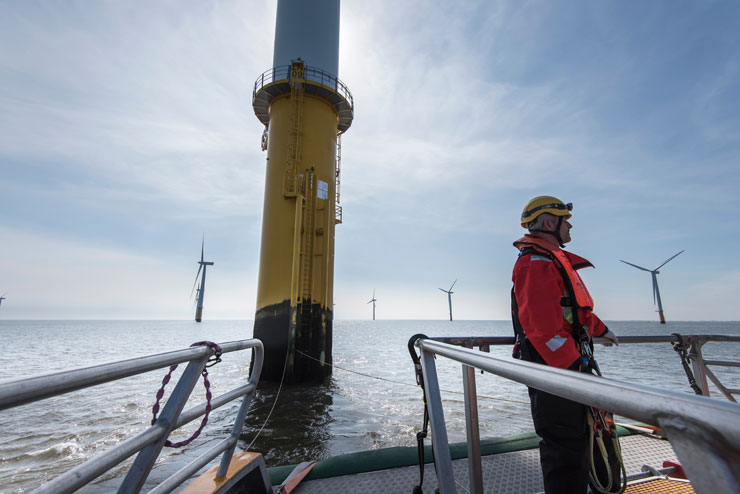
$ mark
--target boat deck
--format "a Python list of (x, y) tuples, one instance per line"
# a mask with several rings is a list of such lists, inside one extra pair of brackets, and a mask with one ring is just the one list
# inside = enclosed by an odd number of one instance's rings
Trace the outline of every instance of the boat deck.
[[(482, 460), (484, 490), (488, 493), (529, 494), (543, 492), (543, 486), (539, 462), (539, 452), (536, 448), (528, 450), (484, 456)], [(414, 466), (302, 482), (294, 492), (298, 494), (319, 494), (341, 492), (384, 494), (410, 494), (419, 481), (419, 466)], [(620, 437), (627, 476), (640, 473), (643, 465), (647, 465), (656, 469), (662, 468), (663, 461), (678, 461), (669, 441), (638, 435)], [(468, 466), (467, 459), (453, 460), (453, 466), (458, 492), (469, 492)], [(426, 464), (424, 472), (424, 492), (433, 493), (437, 487), (437, 481), (433, 464)]]

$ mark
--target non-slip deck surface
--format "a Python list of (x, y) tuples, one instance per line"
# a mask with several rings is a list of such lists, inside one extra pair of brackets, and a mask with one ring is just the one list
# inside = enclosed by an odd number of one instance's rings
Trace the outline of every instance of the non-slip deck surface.
[[(527, 494), (542, 492), (543, 487), (539, 462), (539, 450), (528, 450), (482, 457), (484, 489), (486, 493)], [(295, 494), (320, 494), (349, 492), (355, 494), (410, 494), (419, 481), (419, 467), (415, 466), (318, 480), (305, 481), (295, 490)], [(677, 461), (676, 456), (668, 441), (635, 435), (620, 438), (627, 475), (640, 473), (643, 465), (648, 465), (655, 468), (662, 468), (663, 461)], [(453, 461), (453, 468), (457, 485), (457, 491), (463, 493), (469, 491), (468, 467), (467, 459)], [(425, 468), (423, 489), (424, 493), (433, 493), (437, 486), (436, 476), (433, 464), (426, 464)]]

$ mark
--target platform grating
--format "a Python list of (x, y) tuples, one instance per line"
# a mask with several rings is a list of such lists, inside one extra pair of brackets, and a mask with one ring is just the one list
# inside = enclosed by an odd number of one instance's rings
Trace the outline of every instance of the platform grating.
[[(485, 493), (529, 494), (543, 492), (538, 450), (527, 450), (482, 457), (484, 489)], [(295, 490), (295, 494), (318, 494), (348, 492), (355, 494), (373, 493), (392, 494), (410, 494), (419, 481), (419, 466), (414, 466), (331, 478), (305, 481)], [(640, 473), (643, 465), (648, 465), (655, 468), (662, 468), (663, 461), (678, 461), (668, 441), (636, 435), (620, 438), (626, 469), (628, 475)], [(466, 459), (452, 461), (458, 492), (469, 492), (468, 464)], [(433, 493), (438, 485), (433, 464), (425, 464), (423, 491), (427, 493)], [(644, 492), (630, 490), (629, 493)]]
[(689, 482), (671, 479), (652, 479), (630, 485), (625, 489), (625, 494), (693, 494), (696, 493)]

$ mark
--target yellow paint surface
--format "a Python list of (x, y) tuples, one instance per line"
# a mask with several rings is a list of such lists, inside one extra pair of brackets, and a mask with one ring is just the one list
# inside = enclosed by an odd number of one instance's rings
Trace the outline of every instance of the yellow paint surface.
[(230, 479), (247, 466), (254, 461), (261, 461), (262, 454), (249, 452), (241, 452), (233, 455), (226, 476), (220, 478), (216, 476), (218, 469), (218, 464), (206, 471), (181, 491), (181, 494), (213, 494)]
[[(314, 235), (313, 250), (309, 255), (313, 264), (313, 282), (310, 290), (312, 303), (330, 307), (333, 295), (334, 227), (336, 176), (336, 139), (338, 118), (333, 107), (326, 101), (307, 95), (303, 99), (301, 118), (301, 138), (300, 159), (297, 170), (307, 176), (306, 170), (314, 167), (314, 178), (327, 184), (327, 199), (315, 199), (315, 228), (309, 232), (296, 231), (296, 201), (301, 200), (294, 197), (285, 197), (283, 193), (283, 181), (287, 169), (290, 145), (291, 102), (289, 96), (277, 98), (271, 103), (268, 136), (267, 163), (257, 302), (257, 310), (264, 307), (291, 299), (291, 283), (293, 275), (295, 235)], [(301, 278), (298, 293), (304, 292)], [(300, 237), (297, 245), (303, 245)], [(297, 301), (292, 299), (291, 305), (295, 305)]]

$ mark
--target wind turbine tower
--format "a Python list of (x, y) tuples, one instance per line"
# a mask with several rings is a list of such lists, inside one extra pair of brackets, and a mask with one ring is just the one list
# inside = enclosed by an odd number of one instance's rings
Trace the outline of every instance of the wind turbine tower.
[(620, 261), (641, 270), (651, 273), (654, 299), (654, 303), (657, 303), (660, 321), (661, 324), (665, 324), (665, 321), (662, 304), (657, 281), (657, 274), (659, 274), (659, 269), (684, 251), (682, 250), (665, 261), (656, 268), (652, 270), (621, 260)]
[(7, 292), (5, 293), (1, 296), (0, 297), (0, 306), (2, 305), (2, 301), (6, 299), (5, 295), (7, 295)]
[(453, 293), (452, 289), (456, 283), (457, 280), (455, 280), (449, 289), (450, 290), (445, 290), (441, 288), (438, 289), (448, 294), (449, 312), (450, 321), (454, 320), (453, 319), (452, 312), (452, 307), (451, 296), (454, 292)]
[(373, 304), (373, 320), (375, 320), (375, 310), (376, 306), (375, 302), (378, 300), (375, 297), (375, 289), (374, 289), (372, 298), (368, 303), (368, 304), (371, 303)]
[(204, 261), (204, 237), (202, 243), (201, 258), (198, 263), (199, 267), (193, 287), (194, 291), (202, 269), (202, 275), (200, 279), (200, 286), (197, 291), (197, 306), (195, 316), (195, 322), (201, 322), (202, 318), (203, 305), (204, 297), (207, 266), (211, 266), (215, 263)]
[(290, 384), (306, 382), (321, 383), (332, 373), (333, 294), (335, 226), (342, 222), (342, 211), (339, 205), (341, 149), (340, 137), (351, 125), (354, 114), (352, 95), (346, 85), (338, 79), (340, 10), (340, 0), (278, 0), (272, 68), (260, 75), (254, 85), (252, 102), (255, 115), (264, 126), (262, 148), (266, 153), (265, 191), (255, 320), (253, 335), (264, 343), (264, 360), (260, 380)]

